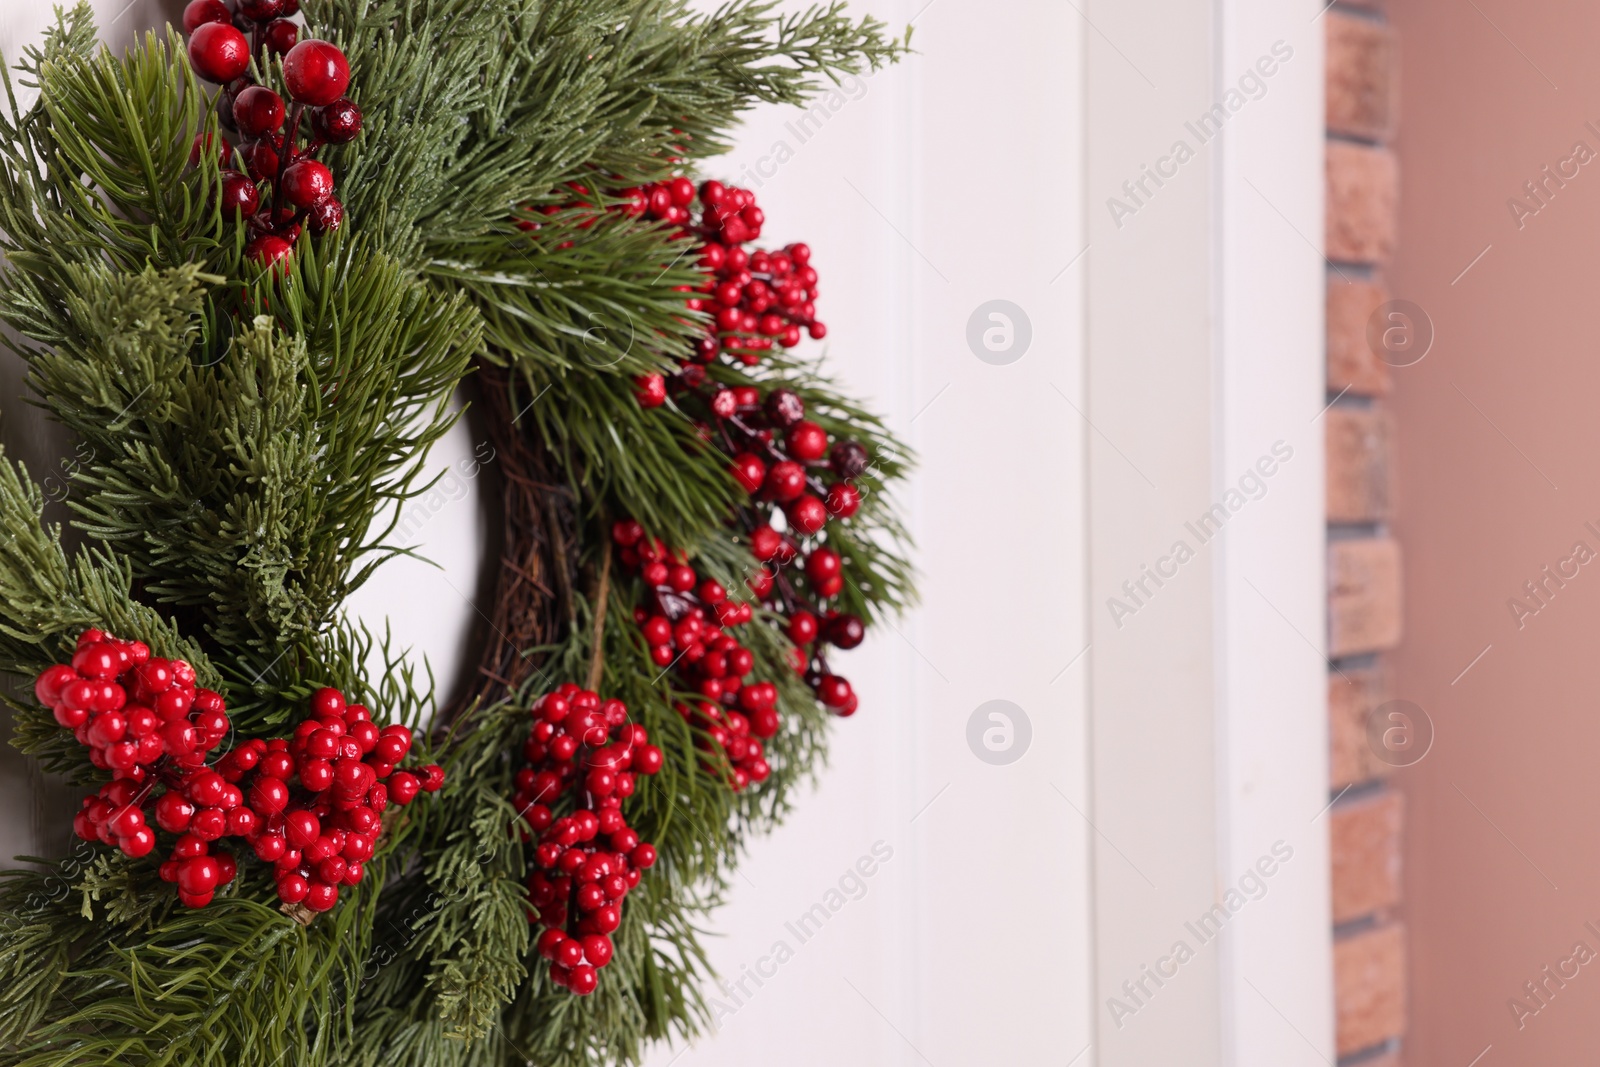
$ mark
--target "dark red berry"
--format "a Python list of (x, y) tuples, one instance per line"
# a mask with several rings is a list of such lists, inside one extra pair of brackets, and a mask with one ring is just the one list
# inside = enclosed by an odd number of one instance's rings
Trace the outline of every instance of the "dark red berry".
[(869, 464), (869, 456), (866, 448), (854, 441), (840, 441), (835, 444), (829, 454), (830, 466), (841, 478), (854, 479), (864, 473)]
[(829, 674), (822, 677), (816, 687), (817, 696), (822, 703), (828, 707), (837, 709), (845, 706), (853, 694), (850, 683), (842, 677)]
[(280, 159), (278, 153), (268, 140), (248, 142), (241, 145), (238, 150), (252, 177), (259, 181), (271, 181), (276, 179), (279, 168)]
[(335, 196), (312, 208), (308, 215), (308, 222), (313, 233), (320, 235), (338, 230), (342, 224), (344, 214), (341, 202)]
[(803, 418), (805, 409), (803, 400), (793, 391), (786, 389), (775, 389), (765, 399), (765, 411), (774, 424), (784, 428), (792, 426)]
[(245, 18), (258, 22), (263, 22), (277, 17), (282, 14), (283, 0), (238, 0), (237, 8), (239, 14)]
[(225, 141), (216, 140), (209, 134), (198, 134), (192, 143), (189, 159), (190, 166), (198, 166), (200, 162), (210, 151), (215, 150), (217, 154), (218, 165), (225, 168), (228, 164), (229, 147)]
[(249, 46), (244, 34), (229, 24), (218, 22), (206, 22), (195, 29), (188, 43), (188, 53), (192, 66), (200, 77), (214, 83), (226, 83), (243, 74), (249, 68), (250, 56)]
[(255, 214), (259, 207), (259, 195), (256, 183), (246, 176), (235, 172), (224, 173), (219, 197), (224, 218), (235, 220), (245, 219)]
[(233, 118), (240, 133), (249, 138), (258, 138), (281, 129), (285, 118), (285, 108), (283, 100), (278, 94), (263, 86), (253, 85), (243, 90), (235, 99), (232, 110)]
[(343, 52), (331, 43), (316, 39), (308, 39), (295, 45), (282, 60), (285, 83), (291, 97), (298, 102), (314, 106), (328, 105), (339, 99), (348, 87), (350, 76), (348, 62)]
[(262, 34), (263, 43), (269, 53), (275, 56), (283, 56), (293, 49), (298, 41), (299, 27), (285, 18), (279, 18), (267, 24)]
[(182, 20), (184, 34), (192, 34), (202, 25), (209, 23), (231, 24), (232, 17), (227, 8), (220, 0), (192, 0), (184, 9)]
[(341, 98), (326, 106), (318, 109), (313, 116), (313, 125), (317, 135), (329, 143), (342, 144), (354, 140), (362, 128), (363, 116), (359, 108), (350, 100)]
[(826, 629), (826, 637), (829, 642), (842, 649), (852, 649), (860, 645), (864, 637), (864, 626), (861, 619), (854, 615), (841, 615), (829, 620)]

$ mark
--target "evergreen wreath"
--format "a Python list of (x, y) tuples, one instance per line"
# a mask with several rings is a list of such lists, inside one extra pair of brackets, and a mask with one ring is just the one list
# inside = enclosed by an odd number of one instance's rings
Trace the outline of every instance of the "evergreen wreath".
[[(754, 103), (800, 104), (837, 77), (894, 62), (907, 44), (834, 4), (787, 16), (760, 0), (695, 15), (679, 0), (300, 0), (193, 0), (183, 23), (117, 57), (98, 47), (86, 5), (67, 14), (17, 68), (39, 100), (0, 116), (0, 306), (39, 402), (80, 438), (68, 541), (24, 468), (0, 460), (0, 670), (35, 680), (31, 697), (14, 699), (17, 747), (86, 789), (75, 852), (0, 877), (0, 1064), (564, 1065), (638, 1062), (648, 1042), (699, 1034), (709, 1020), (700, 932), (748, 838), (776, 825), (824, 757), (829, 716), (853, 714), (857, 697), (827, 658), (912, 596), (904, 540), (886, 491), (905, 471), (904, 453), (874, 416), (847, 400), (794, 349), (823, 334), (810, 248), (757, 249), (764, 219), (749, 192), (693, 178)], [(464, 696), (437, 707), (432, 677), (344, 614), (345, 599), (389, 557), (404, 502), (424, 492), (427, 449), (454, 425), (449, 398), (465, 382), (495, 453), (485, 467), (503, 502), (481, 658)]]

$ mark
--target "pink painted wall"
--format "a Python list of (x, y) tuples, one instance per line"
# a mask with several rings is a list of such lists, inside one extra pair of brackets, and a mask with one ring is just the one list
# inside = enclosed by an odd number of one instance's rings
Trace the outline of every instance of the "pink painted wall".
[[(1464, 1067), (1485, 1051), (1482, 1066), (1591, 1064), (1600, 1048), (1600, 579), (1600, 134), (1600, 7), (1585, 0), (1397, 0), (1392, 13), (1402, 40), (1402, 224), (1392, 289), (1430, 313), (1438, 339), (1421, 364), (1395, 372), (1401, 499), (1396, 529), (1406, 552), (1406, 639), (1396, 656), (1396, 695), (1422, 705), (1436, 725), (1436, 746), (1423, 763), (1395, 774), (1409, 801), (1405, 862), (1412, 1005), (1406, 1064)], [(1597, 156), (1519, 225), (1507, 203), (1531, 181), (1570, 157), (1580, 140)], [(1524, 595), (1524, 584), (1570, 556), (1579, 541), (1597, 555), (1541, 606)], [(1580, 940), (1598, 955), (1539, 1007), (1523, 987), (1570, 956)], [(1538, 613), (1516, 619), (1507, 602), (1518, 596)], [(1508, 1002), (1518, 996), (1539, 1012), (1517, 1019)]]

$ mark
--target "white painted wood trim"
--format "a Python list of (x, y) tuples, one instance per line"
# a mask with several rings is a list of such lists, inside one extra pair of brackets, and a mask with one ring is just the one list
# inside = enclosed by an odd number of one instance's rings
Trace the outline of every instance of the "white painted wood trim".
[[(1097, 1055), (1101, 1067), (1168, 1062), (1202, 1065), (1280, 1064), (1333, 1056), (1325, 789), (1327, 779), (1322, 424), (1323, 337), (1321, 24), (1315, 4), (1276, 6), (1257, 0), (1089, 4), (1088, 93), (1088, 414), (1097, 431), (1090, 441), (1090, 541)], [(1237, 905), (1212, 927), (1200, 921), (1218, 903)], [(1201, 519), (1219, 504), (1220, 533)]]

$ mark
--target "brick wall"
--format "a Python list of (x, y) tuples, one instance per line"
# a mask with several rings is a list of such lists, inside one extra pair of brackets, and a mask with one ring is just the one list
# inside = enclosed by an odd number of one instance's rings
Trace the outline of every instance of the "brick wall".
[(1391, 387), (1390, 368), (1367, 344), (1367, 324), (1374, 311), (1391, 297), (1383, 277), (1397, 240), (1398, 165), (1390, 145), (1398, 118), (1397, 41), (1381, 0), (1341, 0), (1323, 16), (1327, 43), (1327, 183), (1325, 248), (1328, 260), (1327, 321), (1327, 481), (1329, 617), (1330, 796), (1338, 796), (1330, 815), (1337, 1052), (1341, 1066), (1400, 1067), (1406, 1026), (1406, 940), (1401, 916), (1400, 838), (1405, 817), (1401, 795), (1384, 781), (1389, 768), (1367, 744), (1366, 721), (1370, 711), (1392, 697), (1384, 653), (1395, 648), (1402, 636), (1401, 553), (1387, 526), (1395, 512), (1392, 453), (1396, 430), (1384, 401)]

